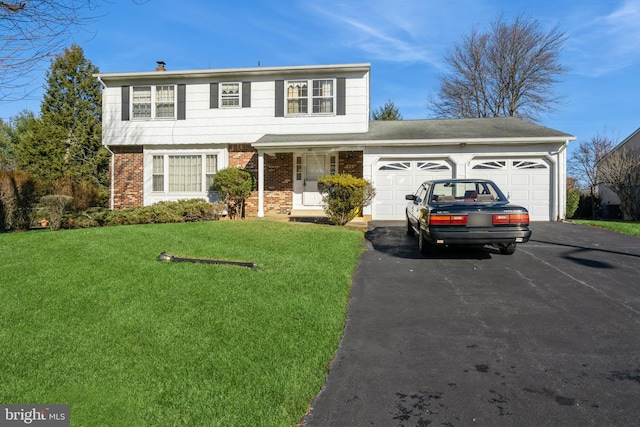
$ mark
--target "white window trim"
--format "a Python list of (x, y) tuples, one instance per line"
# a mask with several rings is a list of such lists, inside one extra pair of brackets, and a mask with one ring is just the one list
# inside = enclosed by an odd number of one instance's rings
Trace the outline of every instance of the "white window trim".
[[(217, 172), (225, 167), (226, 157), (224, 150), (216, 149), (212, 150), (198, 150), (191, 151), (187, 150), (165, 151), (149, 151), (145, 160), (149, 162), (149, 166), (147, 170), (149, 182), (148, 192), (153, 197), (163, 196), (172, 197), (180, 196), (184, 197), (189, 196), (203, 196), (213, 192), (206, 187), (207, 185), (206, 179), (208, 174), (206, 170), (206, 156), (213, 155), (217, 156)], [(173, 192), (169, 192), (169, 156), (200, 156), (202, 164), (201, 173), (201, 187), (199, 191)], [(163, 185), (164, 187), (162, 191), (153, 191), (153, 158), (156, 156), (162, 156), (164, 165), (163, 170), (164, 179)]]
[[(218, 108), (229, 109), (242, 108), (242, 88), (243, 84), (239, 81), (229, 81), (227, 82), (219, 82), (218, 99)], [(224, 100), (222, 86), (226, 84), (238, 84), (238, 105), (223, 105), (223, 98)], [(232, 97), (227, 97), (230, 98)]]
[[(317, 78), (307, 79), (301, 78), (299, 79), (293, 79), (285, 80), (284, 85), (284, 113), (285, 117), (298, 117), (321, 116), (336, 116), (337, 101), (337, 97), (336, 93), (337, 89), (337, 78)], [(313, 96), (313, 81), (327, 80), (332, 81), (332, 112), (313, 113), (313, 102), (314, 98), (319, 98)], [(288, 85), (292, 82), (298, 82), (302, 81), (307, 81), (307, 113), (288, 113), (288, 103), (289, 99), (288, 94)]]
[[(155, 84), (153, 85), (137, 85), (131, 86), (131, 92), (129, 109), (130, 113), (130, 120), (137, 121), (162, 120), (177, 120), (177, 114), (178, 103), (177, 98), (177, 84)], [(174, 109), (172, 117), (156, 117), (156, 91), (158, 86), (173, 86)], [(134, 105), (134, 94), (135, 90), (140, 88), (151, 88), (151, 117), (135, 117), (133, 105)]]

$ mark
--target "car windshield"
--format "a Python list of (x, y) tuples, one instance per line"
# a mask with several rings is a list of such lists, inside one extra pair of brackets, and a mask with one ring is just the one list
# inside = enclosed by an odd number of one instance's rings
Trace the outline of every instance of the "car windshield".
[(437, 203), (471, 203), (494, 202), (499, 201), (506, 202), (507, 200), (496, 184), (490, 181), (482, 181), (467, 180), (463, 181), (437, 181), (432, 184), (431, 193), (431, 201)]

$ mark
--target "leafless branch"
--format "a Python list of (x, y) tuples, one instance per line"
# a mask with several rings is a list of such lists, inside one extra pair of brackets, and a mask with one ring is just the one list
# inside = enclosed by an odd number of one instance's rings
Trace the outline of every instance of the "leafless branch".
[(429, 108), (439, 117), (485, 117), (516, 116), (535, 121), (543, 113), (553, 112), (560, 98), (553, 95), (552, 89), (567, 68), (559, 62), (560, 51), (566, 39), (566, 34), (556, 27), (546, 32), (542, 30), (539, 22), (521, 15), (511, 23), (506, 23), (501, 16), (492, 24), (490, 31), (483, 33), (475, 29), (458, 44), (444, 57), (452, 72), (440, 77), (440, 87), (437, 98), (431, 101)]
[(0, 100), (5, 100), (12, 96), (15, 90), (25, 85), (25, 76), (29, 75), (46, 60), (59, 53), (63, 47), (67, 45), (75, 29), (89, 22), (100, 0), (24, 0), (20, 1), (0, 1)]
[(599, 165), (599, 176), (601, 183), (605, 185), (615, 192), (620, 200), (620, 209), (626, 219), (633, 220), (640, 220), (640, 150), (623, 147), (609, 153)]

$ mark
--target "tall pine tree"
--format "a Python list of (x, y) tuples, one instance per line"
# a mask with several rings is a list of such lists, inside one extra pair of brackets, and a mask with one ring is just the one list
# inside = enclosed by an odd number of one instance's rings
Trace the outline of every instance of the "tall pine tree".
[(402, 120), (403, 118), (399, 110), (391, 100), (389, 99), (384, 105), (377, 110), (372, 113), (373, 120)]
[(99, 83), (93, 76), (99, 70), (85, 57), (82, 48), (74, 44), (53, 60), (47, 74), (47, 87), (41, 105), (41, 113), (29, 136), (21, 142), (20, 166), (39, 179), (46, 192), (51, 192), (63, 182), (74, 187), (88, 186), (106, 191), (108, 184), (108, 153), (101, 143), (101, 91)]

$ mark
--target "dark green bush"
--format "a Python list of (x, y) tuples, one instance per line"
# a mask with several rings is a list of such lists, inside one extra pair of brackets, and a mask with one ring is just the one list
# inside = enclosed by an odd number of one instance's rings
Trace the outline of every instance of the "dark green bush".
[(32, 208), (37, 202), (36, 182), (25, 172), (19, 171), (0, 171), (0, 231), (15, 230), (26, 230), (30, 228)]
[(318, 190), (322, 195), (325, 206), (325, 210), (331, 222), (337, 225), (345, 225), (359, 214), (362, 208), (369, 205), (375, 195), (375, 190), (370, 182), (362, 178), (357, 178), (349, 174), (338, 174), (336, 175), (328, 175), (318, 180)]
[(50, 216), (49, 221), (49, 227), (53, 230), (57, 230), (61, 228), (63, 217), (66, 211), (71, 207), (73, 200), (72, 196), (60, 195), (47, 195), (40, 198), (41, 204), (45, 206), (48, 211)]
[(244, 201), (249, 198), (254, 187), (253, 176), (246, 170), (235, 167), (230, 167), (221, 170), (216, 173), (213, 184), (213, 189), (219, 193), (222, 199), (227, 205), (228, 214), (231, 219), (238, 217), (244, 217)]
[(203, 199), (184, 199), (186, 200), (160, 202), (152, 205), (121, 210), (93, 209), (68, 217), (66, 223), (67, 228), (81, 228), (99, 226), (122, 225), (202, 221), (219, 219), (221, 211), (225, 208), (222, 204), (211, 203)]

